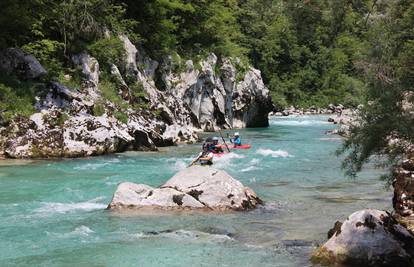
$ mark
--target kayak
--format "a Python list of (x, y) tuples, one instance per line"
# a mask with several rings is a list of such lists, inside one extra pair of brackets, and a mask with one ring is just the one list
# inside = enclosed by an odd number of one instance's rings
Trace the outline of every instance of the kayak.
[(237, 146), (233, 146), (229, 148), (236, 149), (250, 149), (251, 147), (251, 145), (249, 144), (243, 144), (245, 145)]
[(228, 153), (228, 152), (214, 153), (213, 151), (214, 156), (220, 157)]

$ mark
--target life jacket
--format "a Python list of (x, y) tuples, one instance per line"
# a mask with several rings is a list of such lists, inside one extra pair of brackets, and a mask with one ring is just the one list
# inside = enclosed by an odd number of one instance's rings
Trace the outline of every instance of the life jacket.
[[(211, 165), (213, 164), (212, 159), (213, 158), (212, 155), (210, 160), (202, 160), (200, 159), (199, 161), (200, 165)], [(211, 153), (213, 152), (210, 151), (206, 151), (208, 152), (201, 152), (202, 154), (201, 153), (200, 158), (202, 158), (207, 156)]]
[(234, 145), (237, 146), (241, 146), (241, 144), (242, 146), (240, 137), (235, 137), (233, 140)]

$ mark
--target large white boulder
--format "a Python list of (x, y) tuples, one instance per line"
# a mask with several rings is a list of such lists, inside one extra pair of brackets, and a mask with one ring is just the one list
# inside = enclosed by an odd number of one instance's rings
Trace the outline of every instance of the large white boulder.
[(328, 232), (329, 240), (318, 249), (311, 258), (316, 262), (327, 264), (345, 264), (363, 266), (410, 266), (411, 260), (412, 250), (414, 243), (414, 237), (388, 213), (384, 211), (369, 209), (365, 209), (356, 212), (350, 215), (344, 223), (336, 222), (335, 227)]
[(120, 210), (129, 208), (136, 209), (160, 209), (165, 210), (190, 209), (215, 210), (219, 211), (232, 210), (245, 210), (255, 208), (261, 201), (252, 190), (230, 176), (226, 172), (209, 167), (199, 166), (194, 166), (181, 171), (175, 175), (163, 185), (158, 188), (153, 188), (146, 185), (130, 183), (126, 182), (119, 185), (107, 209)]

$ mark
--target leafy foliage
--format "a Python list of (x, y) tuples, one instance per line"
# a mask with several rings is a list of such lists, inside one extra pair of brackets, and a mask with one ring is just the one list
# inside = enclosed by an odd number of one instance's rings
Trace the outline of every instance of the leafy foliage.
[(35, 56), (39, 61), (48, 71), (48, 75), (51, 77), (57, 77), (63, 69), (63, 64), (64, 65), (62, 56), (63, 47), (64, 45), (58, 41), (54, 40), (44, 39), (28, 43), (22, 46), (22, 50)]
[[(376, 16), (371, 19), (370, 23), (369, 40), (373, 43), (365, 59), (358, 64), (365, 77), (368, 88), (364, 107), (360, 112), (359, 123), (352, 128), (350, 136), (339, 153), (346, 153), (344, 166), (350, 176), (355, 176), (366, 163), (373, 160), (383, 166), (389, 167), (391, 171), (396, 165), (407, 153), (411, 153), (407, 146), (414, 143), (414, 119), (412, 111), (413, 99), (412, 75), (414, 68), (414, 63), (412, 59), (414, 48), (412, 44), (414, 40), (414, 31), (412, 27), (414, 20), (414, 3), (410, 1), (398, 1), (391, 3), (383, 3), (376, 6)], [(386, 177), (389, 183), (392, 181), (391, 172)], [(378, 155), (382, 155), (382, 161), (378, 159)]]
[(93, 115), (96, 116), (102, 116), (105, 112), (105, 108), (103, 104), (101, 103), (96, 103), (93, 107)]
[(28, 116), (34, 113), (34, 97), (36, 93), (41, 89), (39, 84), (34, 82), (26, 81), (19, 81), (17, 78), (3, 75), (0, 75), (0, 116), (7, 121), (17, 116)]
[(87, 48), (91, 55), (96, 58), (101, 65), (105, 66), (105, 64), (111, 63), (116, 65), (120, 65), (122, 60), (125, 55), (125, 50), (122, 42), (119, 38), (115, 37), (107, 38), (100, 39), (93, 43), (87, 46)]
[(121, 122), (126, 124), (128, 121), (128, 115), (125, 113), (120, 111), (116, 111), (114, 115), (115, 118)]
[(99, 87), (103, 97), (113, 103), (124, 109), (128, 108), (128, 103), (122, 99), (122, 98), (119, 94), (117, 83), (112, 80), (110, 75), (103, 73), (100, 78)]

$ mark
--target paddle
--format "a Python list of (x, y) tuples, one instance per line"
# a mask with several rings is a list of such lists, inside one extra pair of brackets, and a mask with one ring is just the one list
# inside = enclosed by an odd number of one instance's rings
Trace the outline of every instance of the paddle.
[(201, 153), (198, 157), (193, 160), (187, 167), (187, 168), (190, 167), (196, 163), (203, 155), (203, 153)]
[(202, 155), (199, 156), (193, 160), (193, 161), (190, 163), (191, 164), (186, 167), (188, 168), (194, 165), (194, 163), (195, 163), (200, 159)]
[(220, 135), (228, 151), (229, 153), (230, 151), (230, 150), (221, 132), (221, 130), (219, 130)]

